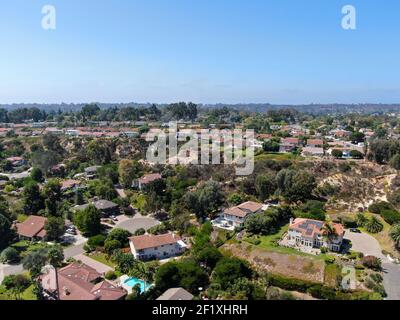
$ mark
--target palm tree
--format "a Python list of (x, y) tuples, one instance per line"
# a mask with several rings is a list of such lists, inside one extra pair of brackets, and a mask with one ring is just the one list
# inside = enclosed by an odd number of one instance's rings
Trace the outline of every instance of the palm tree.
[(364, 227), (368, 221), (368, 220), (362, 213), (358, 213), (356, 217), (356, 222), (358, 227)]
[(143, 262), (138, 261), (130, 271), (128, 275), (133, 276), (143, 280), (144, 282), (145, 291), (147, 287), (147, 283), (151, 283), (153, 281), (156, 268), (154, 268), (152, 264), (148, 264)]
[(383, 229), (383, 224), (374, 216), (372, 216), (370, 220), (367, 222), (365, 226), (367, 231), (371, 233), (378, 233), (382, 231)]
[(322, 228), (324, 237), (326, 237), (329, 241), (337, 236), (337, 232), (334, 226), (330, 223), (325, 223), (324, 227)]
[(390, 231), (390, 235), (393, 240), (394, 241), (397, 248), (398, 249), (400, 250), (400, 224), (393, 225)]

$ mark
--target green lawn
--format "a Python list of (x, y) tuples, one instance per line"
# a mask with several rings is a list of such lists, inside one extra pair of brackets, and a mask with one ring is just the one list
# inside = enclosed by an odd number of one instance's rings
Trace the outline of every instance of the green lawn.
[(31, 243), (30, 241), (22, 240), (10, 245), (14, 248), (23, 256), (27, 253), (46, 246), (46, 245), (47, 244), (38, 242), (39, 243)]
[(97, 253), (93, 255), (85, 255), (92, 259), (104, 264), (111, 267), (111, 268), (115, 268), (116, 266), (116, 264), (109, 260), (106, 254), (102, 253)]
[(28, 215), (22, 214), (18, 214), (17, 218), (18, 222), (22, 223), (23, 222), (28, 218)]
[[(37, 298), (33, 292), (34, 287), (35, 286), (31, 285), (21, 294), (21, 299), (24, 300), (37, 300)], [(0, 300), (15, 300), (15, 296), (12, 293), (2, 286), (0, 286)]]
[(259, 160), (303, 160), (304, 158), (298, 155), (297, 155), (290, 153), (261, 153), (263, 154), (256, 155), (255, 158), (256, 161)]
[[(317, 256), (301, 252), (295, 249), (291, 248), (284, 247), (277, 245), (277, 241), (281, 239), (284, 234), (289, 229), (287, 224), (280, 229), (278, 233), (272, 235), (260, 236), (254, 236), (249, 239), (257, 239), (261, 241), (256, 247), (269, 251), (287, 254), (291, 254), (309, 257), (316, 259), (321, 260), (325, 259), (326, 255), (325, 254), (321, 254)], [(243, 240), (246, 241), (246, 239)]]

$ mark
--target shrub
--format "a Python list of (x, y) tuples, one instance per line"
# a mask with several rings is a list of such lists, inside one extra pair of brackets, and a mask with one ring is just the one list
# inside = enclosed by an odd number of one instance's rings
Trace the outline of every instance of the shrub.
[(168, 232), (168, 230), (165, 224), (163, 223), (160, 224), (155, 226), (148, 229), (148, 233), (155, 235), (164, 234)]
[(347, 257), (352, 260), (355, 260), (359, 258), (359, 254), (357, 252), (353, 251), (351, 251), (348, 255)]
[(90, 248), (95, 249), (99, 247), (103, 247), (105, 242), (106, 238), (105, 236), (100, 234), (100, 235), (93, 236), (89, 238), (87, 243)]
[(139, 228), (141, 229), (136, 230), (134, 234), (136, 236), (144, 235), (146, 232), (147, 231), (143, 228)]
[(116, 240), (120, 242), (122, 247), (128, 247), (129, 245), (129, 240), (128, 238), (133, 235), (128, 231), (123, 229), (118, 228), (114, 228), (108, 235), (107, 237), (107, 241), (110, 240)]
[(343, 173), (345, 173), (351, 171), (351, 166), (346, 162), (342, 162), (344, 163), (340, 163), (339, 166), (339, 170)]
[(354, 219), (350, 217), (344, 217), (341, 219), (341, 223), (346, 227), (344, 228), (356, 228), (358, 225), (357, 221)]
[(363, 153), (357, 150), (351, 150), (349, 154), (352, 158), (357, 159), (363, 159), (364, 156)]
[(373, 281), (377, 283), (382, 283), (383, 279), (382, 275), (378, 273), (372, 273), (374, 274), (370, 274), (372, 275), (370, 276)]
[(30, 279), (26, 276), (22, 274), (17, 274), (19, 275), (13, 275), (5, 276), (3, 280), (2, 285), (8, 290), (9, 290), (13, 288), (20, 288), (24, 289), (28, 288), (31, 283)]
[(306, 292), (310, 294), (315, 298), (319, 299), (340, 300), (372, 300), (381, 299), (381, 295), (375, 295), (368, 292), (362, 291), (354, 291), (349, 293), (345, 292), (338, 291), (333, 288), (327, 287), (321, 284), (317, 284), (312, 282), (296, 279), (290, 278), (286, 278), (282, 276), (269, 274), (267, 277), (267, 281), (269, 285), (281, 288), (286, 290), (293, 291)]
[(335, 261), (335, 257), (333, 256), (326, 256), (328, 257), (324, 257), (326, 258), (324, 259), (327, 264), (333, 264)]
[(381, 260), (378, 258), (374, 256), (364, 256), (361, 261), (362, 265), (370, 269), (377, 270), (381, 270)]
[(400, 204), (400, 189), (398, 189), (396, 190), (388, 196), (388, 201), (392, 204), (396, 206), (399, 206)]
[(106, 242), (105, 240), (104, 247), (105, 251), (108, 255), (112, 255), (116, 250), (121, 248), (122, 245), (121, 244), (118, 240), (107, 240)]
[(391, 209), (385, 209), (381, 211), (381, 215), (386, 222), (391, 225), (395, 224), (400, 223), (400, 214), (398, 211)]
[(368, 220), (365, 216), (366, 215), (364, 215), (360, 213), (358, 213), (356, 217), (356, 223), (358, 227), (363, 227), (367, 224)]
[(116, 273), (113, 271), (109, 271), (105, 274), (105, 278), (108, 280), (115, 280), (117, 277)]
[(15, 248), (9, 247), (8, 247), (1, 252), (0, 258), (0, 262), (3, 263), (16, 263), (20, 261), (20, 256), (18, 252)]
[(214, 282), (219, 283), (221, 287), (226, 289), (228, 285), (237, 279), (243, 277), (251, 277), (251, 269), (248, 267), (246, 262), (241, 260), (237, 258), (232, 258), (224, 257), (218, 262), (214, 269), (213, 278)]
[(324, 203), (320, 201), (313, 200), (309, 200), (300, 208), (301, 212), (298, 217), (324, 221), (325, 221), (326, 217), (325, 214)]
[(383, 285), (380, 284), (375, 282), (372, 278), (368, 278), (365, 282), (365, 286), (369, 289), (370, 289), (379, 294), (383, 297), (386, 297), (387, 295), (387, 294), (383, 286)]
[(250, 243), (254, 245), (257, 245), (261, 243), (261, 240), (257, 238), (253, 237), (249, 237), (251, 238), (246, 238), (245, 241)]
[(366, 224), (365, 227), (368, 232), (373, 233), (378, 233), (382, 231), (383, 229), (383, 225), (377, 218), (373, 216)]
[(228, 201), (229, 203), (235, 206), (236, 205), (238, 205), (244, 202), (244, 196), (240, 195), (242, 194), (234, 193), (229, 196)]
[(333, 157), (338, 158), (342, 158), (343, 154), (343, 152), (341, 150), (337, 149), (333, 149), (331, 154), (332, 154)]
[(384, 201), (379, 201), (381, 202), (376, 202), (372, 204), (368, 207), (368, 211), (369, 211), (376, 214), (382, 214), (380, 213), (384, 210), (393, 210), (393, 206), (389, 203)]

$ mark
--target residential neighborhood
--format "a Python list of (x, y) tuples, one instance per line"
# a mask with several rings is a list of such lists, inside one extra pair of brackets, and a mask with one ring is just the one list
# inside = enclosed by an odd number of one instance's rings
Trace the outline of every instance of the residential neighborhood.
[(321, 318), (328, 312), (336, 318), (357, 317), (373, 308), (382, 317), (389, 317), (389, 307), (400, 300), (400, 67), (398, 42), (400, 1), (278, 0), (207, 0), (31, 1), (1, 0), (0, 5), (0, 191), (0, 306), (2, 319), (39, 317), (94, 318), (85, 320), (132, 318), (136, 320), (199, 319)]
[[(399, 164), (397, 153), (390, 156), (381, 150), (396, 150), (396, 140), (383, 140), (380, 135), (391, 136), (397, 131), (397, 126), (388, 128), (388, 120), (382, 116), (378, 126), (367, 125), (367, 115), (360, 115), (352, 126), (346, 125), (349, 119), (326, 121), (325, 116), (315, 116), (312, 122), (300, 113), (290, 110), (254, 115), (250, 113), (231, 125), (225, 123), (224, 118), (238, 112), (227, 108), (221, 114), (220, 127), (240, 127), (262, 116), (269, 125), (257, 130), (255, 137), (246, 144), (254, 148), (254, 170), (249, 176), (234, 175), (235, 164), (219, 165), (194, 164), (184, 158), (196, 159), (188, 152), (183, 152), (166, 166), (146, 160), (149, 144), (144, 134), (133, 135), (122, 132), (137, 132), (147, 123), (146, 132), (154, 129), (169, 133), (170, 125), (160, 122), (98, 122), (100, 109), (95, 105), (87, 105), (81, 112), (93, 111), (92, 122), (64, 130), (61, 120), (38, 122), (23, 121), (19, 124), (5, 123), (1, 132), (14, 132), (2, 137), (0, 214), (2, 233), (0, 297), (10, 299), (70, 300), (151, 300), (270, 299), (273, 295), (278, 299), (330, 299), (334, 296), (346, 299), (400, 299), (400, 291), (394, 284), (400, 272), (396, 232), (400, 219), (397, 184)], [(204, 124), (202, 119), (215, 118), (214, 111), (204, 110), (194, 105), (174, 104), (164, 108), (150, 107), (153, 113), (189, 112), (192, 121), (177, 121), (176, 129), (184, 138), (179, 147), (186, 142), (190, 130), (217, 130), (217, 124)], [(214, 133), (207, 140), (203, 137), (202, 143), (222, 152), (229, 142), (237, 150), (239, 142)], [(342, 266), (358, 270), (350, 291), (342, 289)], [(306, 287), (299, 293), (289, 289), (292, 279), (307, 281), (322, 288), (317, 293)], [(233, 289), (243, 281), (249, 286), (258, 286), (262, 295)], [(25, 283), (17, 295), (11, 288), (18, 280)], [(197, 108), (197, 115), (190, 114), (189, 107)], [(262, 284), (267, 274), (272, 284)], [(392, 123), (399, 118), (397, 114), (391, 118)], [(149, 116), (147, 110), (141, 118)], [(281, 121), (273, 121), (279, 115)]]

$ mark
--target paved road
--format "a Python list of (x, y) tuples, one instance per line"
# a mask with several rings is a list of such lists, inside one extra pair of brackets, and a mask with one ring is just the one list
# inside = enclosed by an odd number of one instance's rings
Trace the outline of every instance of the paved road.
[(64, 250), (64, 255), (65, 259), (71, 258), (81, 254), (84, 253), (84, 249), (83, 248), (85, 244), (86, 243), (81, 243), (81, 244), (69, 247)]
[[(16, 265), (8, 265), (0, 264), (0, 285), (3, 280), (5, 276), (15, 274), (20, 274), (24, 272), (24, 270), (22, 266), (22, 264)], [(84, 243), (80, 243), (82, 244), (72, 246), (65, 249), (64, 251), (64, 255), (65, 259), (71, 258), (81, 254), (84, 253)]]
[(382, 260), (382, 266), (384, 274), (383, 276), (384, 280), (383, 283), (386, 291), (388, 295), (387, 300), (400, 300), (400, 265), (391, 262), (387, 257), (382, 254), (382, 250), (378, 241), (373, 237), (367, 234), (361, 233), (363, 234), (353, 233), (348, 230), (346, 230), (345, 238), (352, 242), (352, 250), (359, 252), (361, 252), (365, 255), (372, 255), (377, 257)]
[(137, 230), (142, 228), (146, 230), (147, 230), (152, 227), (157, 225), (161, 223), (157, 220), (153, 218), (140, 215), (141, 214), (136, 214), (134, 217), (126, 220), (117, 224), (115, 227), (127, 230), (133, 233)]
[(22, 264), (16, 265), (8, 265), (0, 264), (0, 285), (3, 280), (5, 276), (11, 275), (14, 274), (18, 274), (23, 273), (24, 269), (23, 270)]

